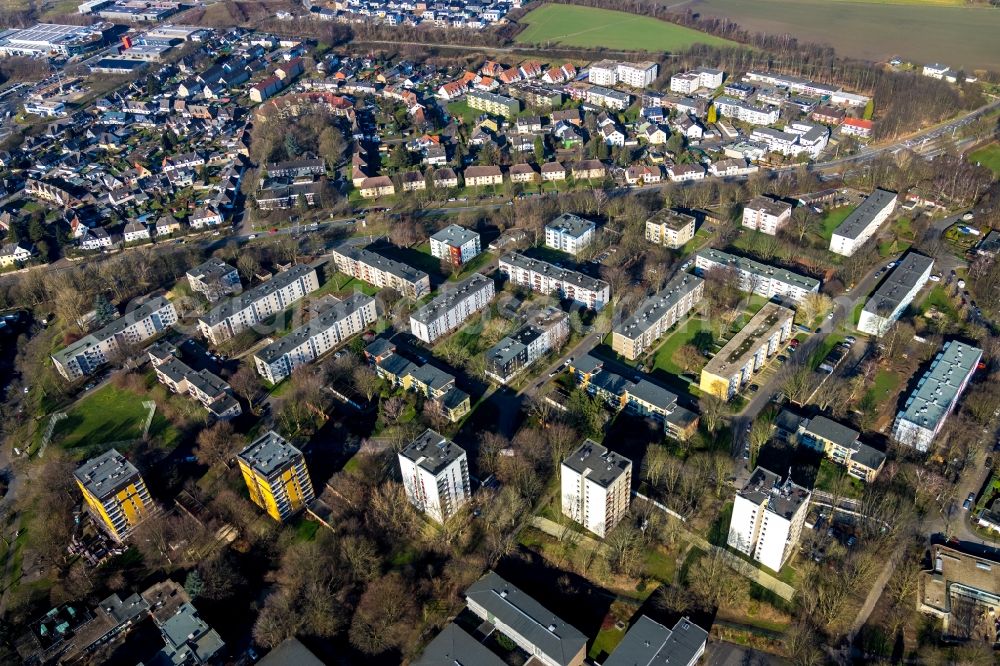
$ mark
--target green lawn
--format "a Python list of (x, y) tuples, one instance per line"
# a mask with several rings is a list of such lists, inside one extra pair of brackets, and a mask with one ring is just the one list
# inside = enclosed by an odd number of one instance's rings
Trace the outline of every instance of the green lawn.
[(860, 498), (864, 490), (864, 482), (848, 475), (845, 468), (825, 458), (821, 462), (815, 483), (815, 488), (828, 492), (833, 492), (838, 479), (842, 474), (844, 481), (840, 487), (840, 495), (856, 499)]
[(974, 164), (978, 163), (992, 171), (996, 177), (1000, 178), (1000, 143), (995, 143), (972, 152), (968, 156), (969, 162)]
[(941, 284), (937, 284), (931, 291), (925, 299), (921, 307), (921, 312), (927, 312), (929, 309), (934, 308), (946, 315), (952, 318), (957, 318), (957, 312), (954, 305)]
[(700, 319), (690, 319), (669, 335), (656, 353), (653, 364), (655, 368), (661, 369), (668, 373), (680, 375), (685, 371), (673, 361), (673, 355), (683, 345), (693, 341), (701, 333), (711, 336), (705, 325), (704, 320)]
[(613, 626), (606, 629), (602, 628), (596, 637), (588, 655), (592, 659), (598, 659), (603, 655), (605, 657), (611, 653), (624, 637), (625, 632), (618, 629)]
[(373, 295), (379, 292), (379, 288), (345, 274), (337, 272), (328, 280), (313, 295), (313, 297), (319, 297), (329, 294), (341, 293), (348, 294), (357, 290), (367, 295)]
[(530, 44), (558, 44), (581, 47), (601, 47), (609, 49), (658, 51), (677, 51), (684, 50), (696, 44), (706, 44), (720, 46), (736, 44), (729, 41), (681, 26), (648, 17), (622, 12), (570, 5), (556, 4), (545, 4), (530, 12), (520, 20), (528, 27), (517, 35), (516, 42)]
[(471, 127), (475, 125), (478, 118), (486, 112), (476, 109), (472, 109), (464, 99), (447, 104), (446, 107), (449, 114), (456, 118), (460, 118), (465, 125)]
[[(52, 440), (67, 449), (81, 449), (80, 453), (90, 454), (99, 449), (102, 444), (140, 438), (148, 413), (142, 402), (148, 398), (107, 385), (88, 396), (68, 410), (66, 418), (58, 422)], [(167, 435), (173, 430), (166, 418), (158, 411), (154, 416), (150, 429), (150, 436)]]
[(820, 234), (825, 241), (829, 242), (835, 230), (855, 208), (851, 206), (845, 206), (839, 208), (833, 209), (828, 212), (824, 218), (821, 225)]
[(456, 281), (467, 278), (494, 259), (494, 255), (488, 252), (483, 252), (462, 266), (461, 271), (451, 276), (450, 281)]

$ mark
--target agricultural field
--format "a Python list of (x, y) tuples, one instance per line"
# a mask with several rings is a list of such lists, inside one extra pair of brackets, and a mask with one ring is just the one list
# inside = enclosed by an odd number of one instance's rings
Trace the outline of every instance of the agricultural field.
[(600, 47), (615, 50), (681, 51), (695, 44), (728, 45), (732, 42), (694, 30), (655, 19), (622, 12), (559, 4), (546, 4), (532, 11), (519, 21), (528, 27), (517, 35), (516, 41), (520, 43), (548, 45), (555, 44), (580, 47)]
[(941, 62), (956, 68), (984, 68), (997, 69), (1000, 65), (1000, 49), (996, 48), (996, 35), (1000, 33), (1000, 11), (986, 7), (948, 6), (954, 0), (881, 0), (862, 2), (815, 0), (695, 0), (683, 8), (704, 15), (730, 18), (751, 32), (789, 33), (801, 40), (834, 46), (839, 55), (882, 61), (895, 56), (918, 63)]
[(996, 177), (1000, 178), (1000, 144), (994, 143), (990, 145), (972, 152), (968, 156), (968, 161), (974, 164), (978, 163), (992, 171)]

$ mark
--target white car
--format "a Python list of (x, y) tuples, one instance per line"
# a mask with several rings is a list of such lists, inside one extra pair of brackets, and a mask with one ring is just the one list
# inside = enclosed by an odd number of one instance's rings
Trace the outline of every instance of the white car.
[(938, 282), (942, 279), (940, 275), (931, 275), (928, 279), (932, 282)]

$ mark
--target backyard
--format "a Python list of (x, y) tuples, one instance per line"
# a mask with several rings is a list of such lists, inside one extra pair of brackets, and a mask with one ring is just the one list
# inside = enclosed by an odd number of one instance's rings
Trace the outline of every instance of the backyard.
[(671, 333), (656, 352), (653, 363), (654, 367), (676, 375), (683, 375), (687, 371), (678, 365), (674, 359), (675, 352), (689, 342), (703, 350), (712, 344), (713, 338), (711, 332), (707, 328), (703, 319), (695, 318), (687, 321), (680, 327)]

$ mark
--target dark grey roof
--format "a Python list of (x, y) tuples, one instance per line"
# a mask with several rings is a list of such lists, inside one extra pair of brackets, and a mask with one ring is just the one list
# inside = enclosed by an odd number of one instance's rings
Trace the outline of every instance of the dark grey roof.
[(463, 449), (434, 430), (428, 429), (401, 451), (400, 455), (412, 461), (418, 466), (434, 475), (436, 475), (453, 463), (467, 455)]
[(596, 279), (575, 271), (558, 267), (542, 260), (531, 258), (517, 252), (513, 252), (501, 257), (501, 263), (507, 263), (523, 269), (533, 271), (560, 281), (594, 292), (598, 292), (608, 288), (608, 283), (602, 280)]
[(187, 271), (187, 275), (197, 280), (206, 281), (210, 281), (219, 279), (237, 270), (218, 258), (213, 257), (199, 265)]
[(74, 474), (76, 478), (88, 492), (101, 499), (110, 495), (140, 475), (137, 468), (128, 461), (116, 450), (112, 448), (100, 455), (89, 460), (76, 470)]
[(884, 453), (867, 445), (860, 442), (855, 442), (850, 460), (869, 468), (877, 470), (881, 468), (886, 458)]
[(614, 328), (614, 332), (630, 339), (634, 339), (642, 335), (680, 301), (697, 288), (704, 282), (702, 278), (688, 273), (679, 273), (670, 280), (663, 289), (646, 300), (635, 310), (631, 316), (618, 323)]
[(585, 374), (593, 372), (603, 366), (603, 361), (588, 353), (573, 362), (573, 368), (577, 371)]
[(452, 622), (444, 628), (428, 645), (421, 656), (417, 660), (412, 662), (412, 666), (505, 666), (505, 662), (478, 641)]
[(324, 666), (323, 662), (319, 659), (299, 641), (293, 637), (282, 642), (258, 662), (258, 666)]
[(266, 477), (270, 477), (277, 471), (283, 470), (290, 464), (302, 457), (302, 453), (274, 431), (269, 431), (255, 440), (238, 455), (248, 466)]
[(804, 424), (805, 431), (821, 438), (835, 443), (844, 447), (850, 448), (857, 439), (860, 433), (853, 429), (836, 422), (824, 416), (815, 416)]
[(454, 409), (471, 398), (467, 393), (456, 387), (451, 387), (440, 399), (443, 406), (447, 409)]
[(451, 224), (432, 235), (431, 239), (444, 243), (450, 246), (459, 247), (479, 237), (479, 234), (475, 232), (455, 224)]
[(413, 379), (421, 384), (425, 385), (436, 391), (444, 389), (450, 384), (455, 383), (455, 377), (449, 373), (436, 367), (436, 366), (429, 364), (415, 365), (409, 372)]
[(576, 238), (578, 238), (597, 226), (591, 221), (573, 214), (563, 213), (546, 225), (546, 229), (550, 229), (562, 233), (568, 234)]
[(199, 319), (205, 323), (212, 326), (247, 308), (252, 304), (287, 286), (309, 274), (315, 272), (314, 268), (308, 265), (299, 264), (285, 271), (281, 272), (262, 284), (245, 292), (239, 296), (224, 302)]
[(833, 234), (852, 239), (856, 239), (878, 213), (897, 197), (896, 193), (877, 189), (863, 201), (835, 230)]
[(515, 631), (534, 646), (552, 662), (560, 666), (568, 666), (578, 654), (585, 649), (587, 639), (582, 633), (556, 616), (534, 599), (493, 572), (489, 572), (466, 591), (466, 598), (481, 607), (505, 625)]
[(787, 409), (782, 409), (777, 416), (774, 424), (778, 429), (783, 430), (789, 433), (797, 433), (799, 427), (805, 418)]
[(628, 388), (629, 393), (645, 402), (666, 410), (677, 403), (677, 395), (643, 378), (638, 381), (631, 384)]
[(377, 338), (364, 349), (366, 353), (372, 356), (381, 356), (388, 352), (395, 350), (395, 346), (388, 338)]
[(64, 363), (98, 343), (116, 336), (132, 325), (147, 318), (153, 313), (165, 308), (170, 304), (168, 300), (161, 296), (157, 296), (137, 307), (127, 312), (121, 317), (104, 327), (80, 339), (52, 355), (54, 359)]
[(739, 270), (748, 272), (765, 278), (778, 280), (786, 284), (808, 291), (817, 291), (820, 281), (791, 271), (755, 261), (751, 259), (727, 253), (714, 248), (708, 248), (698, 252), (697, 255), (709, 261), (726, 266), (734, 266)]
[(628, 631), (625, 636), (612, 653), (604, 662), (603, 666), (687, 666), (704, 647), (708, 637), (708, 633), (685, 617), (680, 618), (672, 630), (643, 615)]
[(440, 318), (457, 304), (473, 294), (485, 289), (492, 283), (491, 279), (479, 273), (475, 273), (468, 278), (457, 283), (447, 285), (438, 296), (412, 314), (411, 318), (423, 324), (428, 324)]
[(768, 214), (774, 216), (778, 216), (791, 209), (791, 204), (786, 202), (769, 197), (763, 196), (757, 196), (744, 207), (751, 210), (763, 210)]
[(338, 301), (323, 311), (320, 315), (313, 317), (310, 321), (283, 337), (276, 340), (261, 350), (254, 355), (267, 363), (271, 363), (315, 337), (322, 335), (323, 333), (367, 306), (374, 303), (375, 299), (362, 293), (355, 293), (341, 301)]
[(757, 505), (767, 504), (767, 510), (789, 520), (804, 502), (808, 502), (811, 495), (810, 491), (792, 482), (790, 478), (782, 484), (780, 475), (758, 466), (754, 471), (744, 487), (740, 490), (739, 495)]
[(603, 487), (607, 488), (630, 469), (632, 464), (629, 459), (613, 452), (590, 439), (586, 439), (577, 450), (573, 451), (561, 464)]
[(864, 311), (880, 315), (893, 312), (933, 264), (933, 259), (911, 251), (890, 273), (886, 279), (872, 295), (864, 306)]

